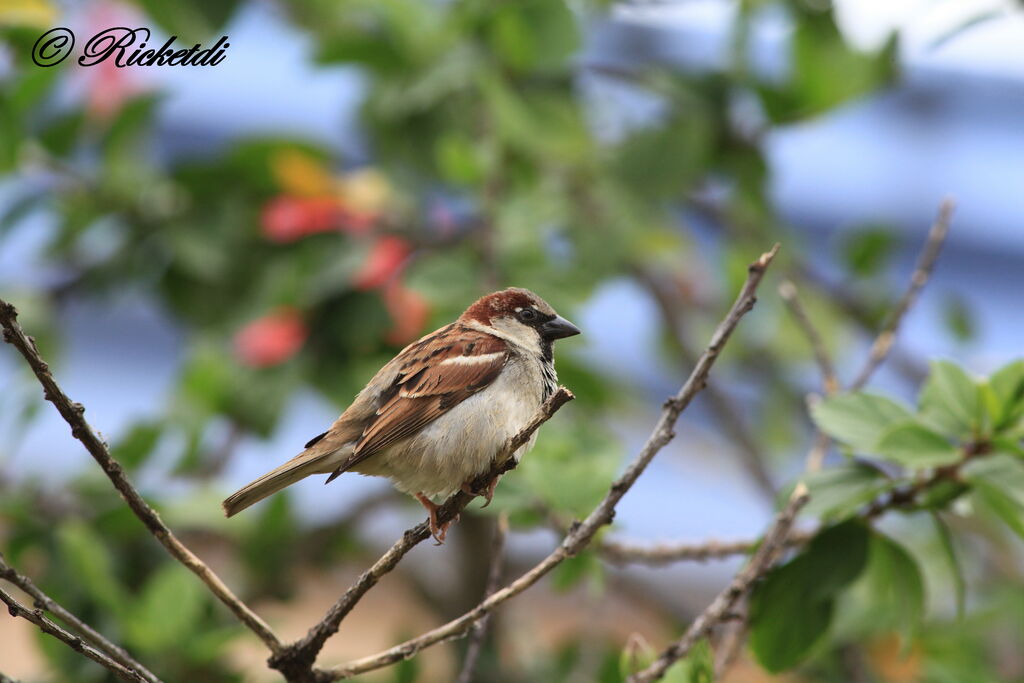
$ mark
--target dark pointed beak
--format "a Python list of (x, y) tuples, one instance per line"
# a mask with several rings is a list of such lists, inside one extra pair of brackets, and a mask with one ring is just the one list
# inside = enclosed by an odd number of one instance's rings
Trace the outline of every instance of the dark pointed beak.
[(540, 333), (545, 339), (552, 340), (568, 337), (580, 334), (582, 332), (575, 325), (558, 315), (553, 319), (544, 323), (540, 327)]

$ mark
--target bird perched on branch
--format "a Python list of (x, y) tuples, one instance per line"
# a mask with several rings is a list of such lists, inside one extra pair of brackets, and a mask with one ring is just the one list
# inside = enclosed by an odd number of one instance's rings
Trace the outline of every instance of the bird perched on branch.
[[(487, 472), (504, 444), (524, 428), (558, 384), (553, 361), (553, 341), (581, 333), (532, 291), (512, 288), (486, 295), (471, 305), (456, 321), (412, 343), (378, 371), (345, 412), (323, 433), (308, 441), (303, 452), (234, 493), (222, 503), (228, 517), (310, 475), (329, 472), (327, 483), (346, 471), (390, 478), (399, 490), (414, 495), (429, 512), (431, 533), (438, 542), (443, 542), (449, 523), (438, 526), (434, 498), (449, 496)], [(517, 459), (532, 446), (535, 436), (514, 455)], [(486, 494), (489, 503), (498, 478), (491, 482)]]

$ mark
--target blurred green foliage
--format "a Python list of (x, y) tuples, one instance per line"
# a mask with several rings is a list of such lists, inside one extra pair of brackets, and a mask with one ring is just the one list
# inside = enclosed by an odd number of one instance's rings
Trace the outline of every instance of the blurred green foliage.
[[(796, 0), (738, 1), (730, 56), (722, 66), (696, 73), (653, 62), (622, 68), (579, 60), (593, 26), (611, 15), (607, 3), (552, 0), (421, 2), (414, 0), (292, 0), (279, 8), (311, 41), (315, 64), (357, 66), (367, 83), (361, 119), (371, 159), (344, 159), (320, 141), (282, 135), (236, 140), (192, 156), (158, 154), (162, 93), (131, 91), (110, 72), (97, 76), (80, 99), (54, 96), (77, 67), (35, 68), (28, 59), (40, 26), (54, 25), (59, 9), (39, 0), (32, 15), (0, 11), (0, 43), (14, 67), (0, 83), (0, 170), (18, 191), (0, 218), (0, 239), (40, 210), (53, 221), (45, 256), (63, 275), (51, 288), (11, 293), (48, 358), (58, 340), (49, 324), (68, 297), (103, 301), (127, 291), (143, 295), (183, 331), (185, 359), (165, 411), (144, 418), (111, 441), (115, 457), (143, 481), (160, 454), (173, 459), (173, 475), (197, 486), (146, 492), (188, 539), (229, 550), (246, 599), (291, 599), (298, 572), (362, 559), (366, 551), (356, 518), (316, 528), (298, 523), (285, 493), (230, 526), (220, 520), (211, 486), (242, 435), (270, 436), (294, 393), (310, 387), (339, 408), (406, 342), (459, 314), (470, 300), (500, 285), (529, 286), (569, 316), (602, 285), (624, 279), (662, 284), (687, 321), (668, 361), (681, 371), (680, 348), (698, 348), (746, 274), (746, 264), (776, 239), (786, 241), (779, 268), (795, 278), (836, 354), (860, 332), (873, 330), (892, 303), (886, 276), (897, 242), (882, 226), (863, 226), (840, 245), (843, 292), (817, 286), (837, 279), (816, 274), (769, 205), (762, 137), (776, 127), (808, 120), (887, 86), (896, 76), (896, 37), (876, 52), (858, 51), (844, 40), (829, 4)], [(951, 552), (955, 544), (938, 513), (966, 498), (984, 513), (975, 523), (1024, 534), (1020, 476), (1020, 364), (979, 383), (951, 363), (933, 365), (916, 413), (880, 396), (857, 394), (832, 398), (815, 409), (816, 423), (857, 455), (880, 458), (885, 468), (854, 457), (813, 477), (810, 515), (833, 524), (760, 586), (752, 602), (754, 654), (769, 671), (801, 666), (805, 680), (844, 680), (840, 655), (852, 647), (869, 658), (878, 681), (897, 655), (875, 647), (895, 631), (909, 644), (918, 681), (999, 680), (1004, 665), (988, 639), (1020, 614), (1020, 576), (982, 569)], [(232, 681), (244, 676), (228, 652), (242, 632), (191, 577), (167, 558), (95, 471), (87, 470), (59, 493), (30, 481), (0, 495), (0, 548), (59, 601), (136, 654), (168, 681)], [(591, 367), (565, 344), (557, 360), (562, 379), (580, 398), (544, 428), (537, 450), (499, 489), (493, 506), (521, 528), (585, 514), (598, 501), (624, 456), (606, 421), (611, 409), (631, 411), (638, 392), (618, 374)], [(803, 443), (802, 403), (811, 356), (772, 297), (766, 296), (731, 344), (718, 376), (743, 379), (741, 424), (762, 437), (768, 466), (784, 467)], [(869, 501), (908, 482), (924, 469), (953, 462), (966, 440), (987, 439), (1003, 453), (965, 467), (965, 481), (921, 504), (946, 531), (937, 554), (961, 588), (969, 571), (986, 578), (975, 609), (952, 624), (941, 610), (925, 610), (921, 563), (892, 538), (849, 519)], [(633, 665), (620, 658), (621, 642), (588, 643), (581, 639), (514, 664), (485, 655), (481, 680), (622, 680)], [(219, 34), (245, 3), (234, 0), (136, 1), (149, 24), (192, 41)], [(600, 135), (592, 114), (602, 105), (582, 86), (586, 78), (603, 78), (659, 103), (659, 115), (614, 136)], [(793, 27), (785, 73), (765, 75), (750, 60), (750, 26), (765, 12), (782, 13)], [(41, 634), (38, 645), (62, 680), (103, 681), (103, 671)], [(558, 569), (556, 586), (608, 590), (598, 556), (585, 553)], [(714, 675), (706, 642), (670, 672), (670, 680), (704, 683)], [(3, 412), (26, 424), (38, 414), (36, 395), (4, 398)], [(951, 303), (948, 326), (966, 340), (971, 334), (969, 309)], [(828, 630), (834, 616), (856, 615), (858, 609), (883, 617)], [(423, 680), (415, 660), (395, 668), (395, 681)], [(737, 116), (739, 101), (753, 104), (753, 116)]]

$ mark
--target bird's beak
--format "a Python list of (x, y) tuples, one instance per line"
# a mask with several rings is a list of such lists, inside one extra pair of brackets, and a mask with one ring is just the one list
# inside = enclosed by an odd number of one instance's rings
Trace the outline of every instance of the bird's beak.
[(540, 326), (540, 333), (545, 339), (552, 340), (568, 337), (580, 334), (582, 332), (575, 325), (560, 316), (556, 315), (556, 317)]

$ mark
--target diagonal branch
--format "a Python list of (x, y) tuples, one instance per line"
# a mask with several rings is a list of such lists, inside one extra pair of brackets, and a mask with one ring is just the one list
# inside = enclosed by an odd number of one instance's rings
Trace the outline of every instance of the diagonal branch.
[(726, 619), (739, 599), (745, 594), (752, 584), (768, 570), (785, 544), (790, 530), (800, 509), (808, 502), (809, 496), (806, 488), (802, 483), (797, 486), (784, 509), (777, 516), (754, 555), (744, 569), (737, 574), (732, 581), (692, 623), (681, 638), (665, 650), (650, 666), (628, 678), (626, 683), (646, 683), (660, 679), (672, 664), (686, 655), (699, 640), (708, 635), (715, 626)]
[(411, 657), (424, 648), (461, 636), (476, 622), (496, 607), (526, 590), (566, 559), (575, 555), (589, 545), (599, 530), (612, 521), (617, 504), (635, 483), (658, 452), (674, 438), (674, 426), (682, 412), (705, 386), (711, 369), (741, 318), (752, 309), (756, 301), (756, 291), (766, 271), (779, 249), (776, 244), (770, 251), (763, 254), (749, 266), (748, 277), (732, 307), (713, 333), (710, 343), (698, 360), (690, 375), (677, 394), (666, 401), (661, 414), (651, 434), (639, 453), (625, 471), (611, 486), (605, 497), (583, 521), (574, 525), (558, 547), (538, 564), (511, 583), (494, 593), (470, 611), (450, 622), (382, 652), (319, 673), (317, 680), (321, 681), (348, 678), (364, 672), (380, 668)]
[[(712, 383), (704, 389), (710, 408), (723, 430), (732, 437), (738, 447), (742, 463), (759, 489), (767, 499), (773, 501), (776, 495), (776, 489), (766, 465), (767, 458), (759, 443), (742, 417), (742, 413), (728, 394)], [(678, 302), (674, 300), (655, 274), (645, 269), (638, 269), (635, 276), (648, 290), (653, 297), (672, 342), (687, 366), (696, 363), (697, 355), (688, 342), (682, 318), (679, 314)]]
[(836, 393), (840, 386), (834, 364), (821, 336), (816, 327), (811, 320), (801, 302), (795, 284), (789, 280), (785, 280), (778, 286), (778, 292), (809, 343), (821, 373), (825, 392), (829, 395)]
[(35, 607), (50, 612), (74, 629), (87, 641), (125, 668), (137, 672), (148, 683), (159, 683), (159, 679), (138, 662), (126, 651), (106, 638), (39, 589), (31, 579), (19, 573), (6, 563), (5, 559), (0, 552), (0, 578), (13, 584), (33, 598)]
[(252, 631), (274, 652), (283, 647), (280, 641), (267, 624), (233, 593), (221, 579), (171, 532), (154, 509), (149, 506), (129, 480), (122, 467), (110, 454), (107, 446), (96, 434), (83, 416), (85, 408), (79, 403), (72, 402), (57, 384), (46, 363), (41, 357), (32, 339), (27, 336), (17, 321), (17, 312), (14, 306), (0, 299), (0, 325), (3, 329), (3, 340), (15, 347), (27, 361), (43, 388), (46, 400), (52, 402), (66, 422), (70, 425), (73, 436), (80, 441), (100, 466), (135, 515), (174, 558), (199, 577), (215, 596), (232, 611), (237, 618)]
[[(651, 666), (630, 678), (629, 683), (644, 683), (661, 678), (672, 663), (686, 656), (699, 639), (708, 634), (715, 625), (724, 621), (734, 605), (749, 589), (754, 582), (769, 571), (783, 548), (792, 526), (791, 512), (794, 517), (809, 498), (802, 480), (797, 485), (785, 509), (769, 529), (755, 557), (696, 619), (683, 637), (668, 647)], [(953, 205), (952, 200), (945, 200), (940, 207), (938, 218), (932, 227), (918, 260), (908, 288), (873, 344), (863, 369), (851, 385), (850, 390), (858, 390), (866, 383), (888, 355), (903, 317), (916, 301), (921, 290), (928, 281), (948, 231)], [(921, 489), (916, 486), (871, 503), (865, 512), (865, 517), (870, 519), (889, 509), (912, 502)], [(827, 435), (818, 432), (806, 462), (806, 472), (813, 472), (820, 468), (830, 441)], [(738, 647), (742, 644), (742, 638), (735, 638), (731, 646)], [(919, 487), (928, 487), (934, 477), (925, 483), (919, 483)], [(947, 476), (944, 470), (935, 476)], [(761, 552), (767, 545), (769, 552)]]
[(920, 292), (929, 280), (947, 235), (955, 203), (950, 199), (945, 199), (940, 206), (938, 215), (929, 232), (907, 289), (897, 304), (888, 321), (873, 343), (864, 367), (850, 386), (850, 391), (856, 391), (864, 386), (878, 367), (883, 363), (889, 353), (900, 325), (906, 314), (916, 301)]
[(111, 658), (106, 654), (83, 642), (81, 638), (67, 631), (46, 617), (41, 608), (29, 609), (20, 603), (8, 593), (0, 588), (0, 602), (5, 603), (11, 616), (24, 618), (34, 624), (43, 632), (54, 637), (63, 642), (72, 649), (91, 659), (110, 671), (122, 680), (134, 683), (146, 683), (148, 679), (133, 668), (127, 667)]
[[(321, 621), (312, 627), (304, 638), (284, 648), (269, 659), (269, 665), (283, 674), (290, 681), (316, 680), (312, 667), (319, 652), (328, 638), (336, 633), (342, 621), (360, 600), (382, 577), (393, 569), (410, 550), (430, 536), (429, 523), (425, 521), (409, 530), (367, 570), (355, 582), (330, 609)], [(491, 470), (473, 481), (473, 490), (481, 490), (496, 477), (516, 467), (517, 463), (511, 455), (525, 444), (539, 427), (548, 420), (566, 403), (575, 397), (564, 386), (560, 388), (544, 403), (528, 425), (507, 443)], [(475, 496), (459, 491), (438, 509), (436, 517), (439, 525), (455, 519)]]

